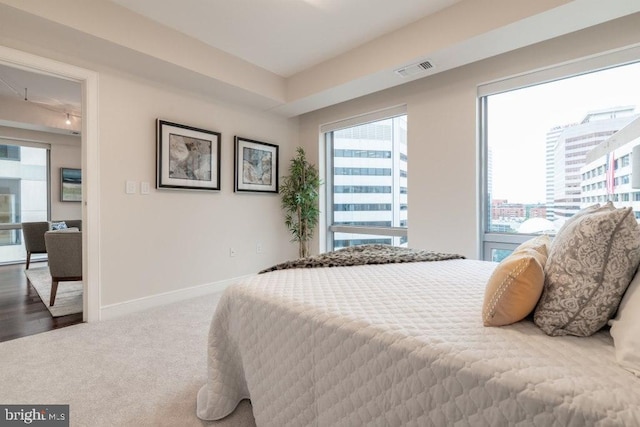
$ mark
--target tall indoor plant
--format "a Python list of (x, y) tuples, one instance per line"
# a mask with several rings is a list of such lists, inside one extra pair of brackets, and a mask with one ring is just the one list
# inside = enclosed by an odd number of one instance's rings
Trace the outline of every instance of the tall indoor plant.
[(280, 187), (280, 191), (282, 199), (282, 207), (285, 212), (285, 223), (292, 235), (292, 242), (299, 242), (299, 254), (301, 258), (309, 255), (309, 243), (312, 238), (314, 230), (318, 222), (320, 212), (318, 205), (320, 181), (319, 174), (316, 166), (308, 162), (303, 147), (297, 147), (296, 155), (291, 161), (288, 171), (289, 175), (284, 177)]

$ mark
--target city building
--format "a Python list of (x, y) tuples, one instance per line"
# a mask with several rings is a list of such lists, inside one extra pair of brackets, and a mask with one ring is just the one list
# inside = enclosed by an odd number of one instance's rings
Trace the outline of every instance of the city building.
[[(382, 227), (407, 227), (408, 198), (407, 181), (407, 152), (406, 135), (407, 125), (406, 116), (394, 118), (344, 129), (333, 132), (333, 224), (337, 226)], [(361, 244), (389, 244), (407, 246), (407, 237), (336, 232), (333, 238), (334, 249)]]
[[(587, 154), (596, 146), (638, 117), (633, 106), (624, 106), (589, 112), (579, 124), (564, 127), (555, 139), (555, 146), (553, 150), (553, 208), (553, 220), (564, 220), (570, 217), (580, 209), (581, 203), (581, 189), (582, 177), (580, 172), (586, 161)], [(547, 135), (547, 148), (550, 142), (558, 130), (554, 128)], [(547, 168), (552, 164), (547, 159)], [(548, 179), (552, 174), (547, 174)]]
[(546, 135), (545, 154), (545, 163), (546, 167), (545, 174), (546, 182), (545, 191), (547, 211), (547, 219), (552, 220), (554, 219), (554, 190), (555, 186), (554, 182), (555, 172), (555, 165), (554, 156), (555, 148), (558, 142), (558, 138), (564, 129), (575, 124), (569, 124), (564, 126), (557, 126), (551, 129)]
[(492, 200), (492, 220), (495, 219), (499, 220), (506, 219), (524, 219), (525, 215), (525, 205), (518, 203), (508, 203), (508, 200), (502, 199)]
[(541, 223), (537, 221), (529, 223), (535, 224), (538, 228), (542, 227), (545, 230), (533, 229), (528, 224), (522, 229), (524, 224), (533, 219), (547, 219), (547, 207), (542, 204), (509, 203), (506, 199), (493, 199), (491, 207), (491, 229), (495, 232), (516, 232), (520, 233), (525, 232), (529, 233), (542, 231), (546, 231), (548, 227), (546, 223)]
[[(612, 201), (617, 208), (632, 206), (636, 218), (640, 218), (640, 188), (633, 188), (632, 178), (634, 166), (632, 159), (633, 148), (640, 145), (640, 118), (636, 118), (633, 122), (590, 151), (585, 159), (586, 163), (581, 169), (581, 208), (587, 207), (597, 203), (601, 204)], [(635, 165), (637, 173), (640, 173), (640, 164)]]

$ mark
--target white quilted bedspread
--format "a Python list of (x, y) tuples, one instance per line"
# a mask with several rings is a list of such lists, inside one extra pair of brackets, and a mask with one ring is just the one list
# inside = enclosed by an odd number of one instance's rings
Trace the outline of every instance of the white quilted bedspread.
[(640, 425), (640, 379), (616, 365), (612, 340), (607, 330), (590, 337), (548, 337), (529, 320), (508, 327), (488, 328), (482, 325), (481, 313), (485, 284), (496, 264), (465, 259), (448, 261), (349, 267), (283, 270), (257, 276), (227, 289), (214, 314), (209, 336), (208, 381), (198, 393), (197, 414), (201, 419), (219, 419), (231, 413), (241, 399), (250, 397), (257, 426), (402, 426), (477, 426), (530, 425), (537, 426)]

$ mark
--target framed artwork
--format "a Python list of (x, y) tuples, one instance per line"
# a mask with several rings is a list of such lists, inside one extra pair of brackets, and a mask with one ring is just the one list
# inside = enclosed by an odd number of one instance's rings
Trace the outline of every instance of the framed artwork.
[(60, 202), (82, 202), (82, 180), (81, 169), (69, 168), (60, 168), (60, 180), (61, 184), (60, 193)]
[(220, 190), (220, 163), (221, 137), (220, 133), (157, 119), (157, 178), (156, 187), (168, 189), (213, 190)]
[(278, 193), (278, 167), (279, 161), (278, 157), (279, 147), (276, 145), (235, 136), (234, 163), (234, 170), (235, 182), (234, 191), (239, 192), (255, 192)]

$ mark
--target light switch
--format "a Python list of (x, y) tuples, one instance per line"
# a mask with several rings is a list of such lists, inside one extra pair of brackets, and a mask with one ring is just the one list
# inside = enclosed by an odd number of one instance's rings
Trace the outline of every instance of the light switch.
[(126, 181), (126, 194), (135, 194), (137, 190), (137, 182), (135, 181)]
[(150, 192), (150, 183), (148, 182), (141, 182), (141, 186), (140, 193), (143, 195), (148, 195)]

